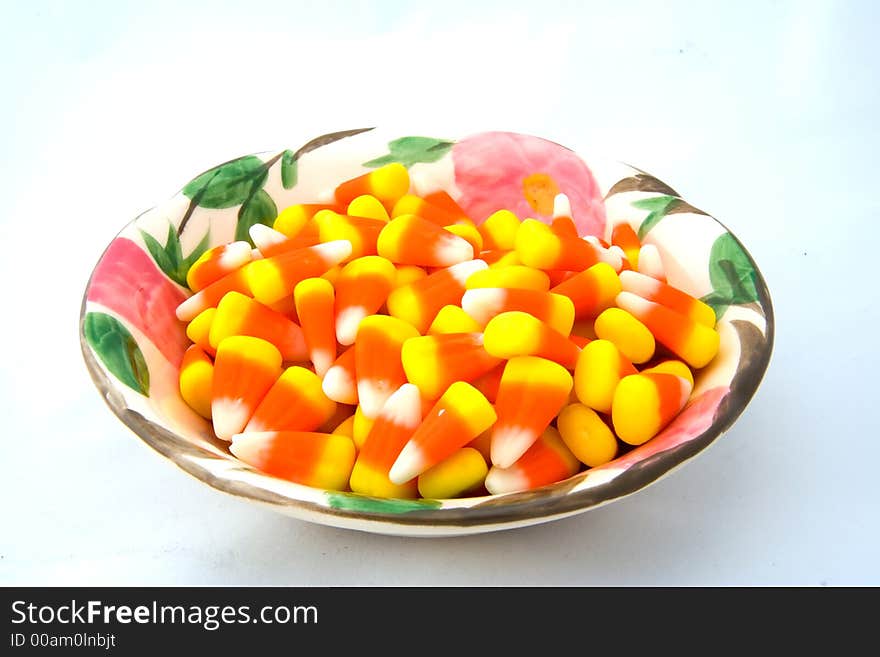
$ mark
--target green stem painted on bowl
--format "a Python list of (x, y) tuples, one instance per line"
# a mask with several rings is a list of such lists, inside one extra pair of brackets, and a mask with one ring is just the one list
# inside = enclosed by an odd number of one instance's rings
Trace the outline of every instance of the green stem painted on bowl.
[(385, 499), (369, 497), (350, 493), (328, 492), (327, 497), (328, 503), (332, 508), (364, 513), (384, 513), (401, 514), (416, 511), (439, 508), (442, 504), (436, 500), (421, 499), (417, 500), (395, 499)]
[(188, 256), (183, 257), (182, 250), (179, 237), (174, 229), (174, 225), (169, 222), (168, 232), (165, 245), (160, 244), (158, 240), (144, 230), (139, 231), (150, 254), (157, 265), (171, 280), (184, 287), (188, 287), (186, 280), (187, 273), (192, 265), (208, 248), (210, 244), (210, 231), (207, 232)]
[(666, 216), (667, 212), (672, 204), (678, 200), (678, 197), (666, 195), (662, 195), (634, 201), (630, 204), (636, 208), (649, 211), (649, 213), (643, 220), (638, 230), (638, 236), (640, 240), (643, 240), (649, 231)]
[(388, 143), (389, 150), (388, 154), (363, 163), (365, 167), (374, 168), (392, 163), (399, 163), (408, 168), (417, 163), (431, 163), (437, 161), (447, 154), (454, 144), (454, 141), (418, 136), (406, 136), (394, 140)]
[(717, 318), (721, 317), (729, 306), (750, 303), (758, 300), (757, 283), (757, 273), (753, 262), (736, 238), (729, 233), (723, 233), (714, 241), (709, 258), (709, 273), (713, 291), (700, 300), (713, 307)]
[(148, 396), (150, 379), (145, 359), (132, 334), (115, 318), (105, 313), (88, 312), (83, 321), (83, 333), (92, 348), (110, 372), (124, 384), (143, 395)]

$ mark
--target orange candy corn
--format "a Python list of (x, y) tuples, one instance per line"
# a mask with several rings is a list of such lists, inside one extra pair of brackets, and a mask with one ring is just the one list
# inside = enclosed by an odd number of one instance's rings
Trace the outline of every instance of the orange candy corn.
[(391, 163), (378, 168), (372, 171), (342, 183), (335, 190), (335, 199), (338, 204), (346, 205), (359, 196), (366, 194), (374, 196), (388, 209), (392, 208), (397, 201), (409, 191), (410, 179), (408, 171), (401, 163)]
[(458, 236), (467, 241), (471, 246), (474, 254), (480, 253), (483, 248), (483, 239), (475, 224), (466, 219), (460, 223), (452, 224), (444, 227), (445, 230)]
[(510, 288), (539, 290), (545, 292), (549, 290), (550, 282), (548, 275), (543, 271), (520, 265), (496, 267), (476, 272), (470, 276), (466, 283), (466, 289), (487, 288)]
[(344, 215), (328, 210), (323, 210), (315, 216), (314, 221), (318, 227), (321, 242), (327, 242), (337, 240), (348, 240), (352, 245), (351, 258), (357, 258), (368, 255), (376, 255), (377, 240), (383, 228), (387, 225), (384, 221), (370, 218)]
[(299, 282), (294, 289), (294, 296), (297, 314), (300, 320), (309, 357), (318, 376), (322, 378), (336, 359), (336, 342), (334, 326), (334, 313), (335, 295), (332, 283), (322, 278), (308, 278)]
[(180, 367), (179, 386), (181, 396), (188, 405), (201, 416), (207, 419), (211, 419), (213, 367), (213, 363), (211, 359), (202, 348), (194, 344), (189, 347), (184, 354)]
[(226, 338), (219, 343), (214, 365), (211, 412), (215, 434), (223, 440), (230, 440), (233, 435), (242, 431), (265, 395), (281, 374), (282, 355), (274, 345), (259, 338), (247, 336), (233, 336)]
[(512, 311), (499, 314), (489, 321), (484, 330), (484, 344), (486, 353), (499, 359), (508, 359), (520, 356), (536, 356), (554, 361), (573, 371), (581, 350), (564, 335), (528, 313), (517, 311)]
[(295, 237), (291, 238), (276, 230), (261, 224), (256, 224), (249, 229), (249, 234), (257, 249), (262, 257), (271, 257), (285, 252), (316, 245), (321, 242), (317, 225), (311, 220)]
[(182, 321), (189, 322), (205, 310), (217, 306), (220, 301), (228, 292), (232, 291), (247, 294), (251, 293), (245, 274), (245, 270), (253, 261), (213, 282), (180, 303), (176, 310), (177, 318)]
[(621, 292), (616, 299), (617, 305), (631, 314), (643, 323), (655, 337), (656, 340), (692, 367), (698, 369), (708, 364), (717, 354), (720, 342), (719, 334), (715, 330), (695, 321), (689, 317), (674, 311), (660, 304), (646, 300), (629, 292)]
[(580, 236), (572, 218), (571, 213), (570, 201), (565, 194), (557, 194), (554, 199), (553, 212), (553, 217), (551, 225), (551, 230), (560, 237), (575, 238), (579, 238)]
[(484, 248), (479, 257), (487, 263), (492, 268), (513, 266), (522, 264), (517, 256), (516, 251), (498, 250), (487, 250)]
[(389, 479), (396, 484), (408, 482), (470, 442), (494, 423), (497, 417), (492, 406), (481, 393), (468, 383), (459, 381), (452, 384), (435, 404), (398, 455), (389, 472)]
[(351, 474), (350, 483), (351, 490), (358, 493), (380, 497), (407, 498), (417, 497), (416, 479), (399, 484), (393, 483), (389, 478), (390, 469), (403, 447), (410, 439), (422, 420), (421, 409), (421, 398), (418, 388), (411, 384), (404, 384), (387, 399), (374, 423), (361, 448)]
[(691, 386), (687, 380), (672, 373), (643, 373), (627, 376), (622, 379), (615, 390), (611, 414), (615, 432), (622, 441), (632, 445), (640, 445), (656, 435), (661, 430), (679, 413), (686, 403), (691, 391)]
[(639, 251), (642, 245), (634, 229), (628, 223), (622, 222), (613, 227), (611, 238), (611, 244), (620, 248), (627, 260), (631, 268), (634, 269), (638, 267), (638, 259)]
[(551, 328), (567, 336), (572, 329), (574, 318), (574, 308), (570, 300), (562, 295), (535, 290), (492, 288), (478, 288), (466, 291), (461, 299), (461, 306), (480, 326), (485, 326), (494, 317), (504, 312), (519, 311), (527, 313), (547, 323)]
[(460, 497), (476, 489), (482, 485), (488, 470), (485, 459), (478, 450), (470, 447), (465, 447), (456, 451), (444, 460), (428, 469), (418, 477), (418, 491), (423, 498), (436, 499), (444, 499)]
[(311, 225), (313, 230), (317, 233), (317, 228), (311, 221), (316, 214), (323, 210), (337, 210), (340, 206), (324, 204), (299, 204), (291, 206), (282, 210), (276, 218), (272, 226), (273, 229), (285, 235), (289, 238), (295, 238), (300, 236), (301, 232)]
[(377, 253), (395, 263), (435, 267), (445, 267), (471, 260), (474, 256), (474, 249), (468, 241), (420, 217), (411, 214), (398, 216), (385, 225), (378, 237), (377, 246)]
[(519, 218), (509, 210), (499, 210), (488, 217), (478, 228), (483, 237), (484, 249), (491, 250), (512, 251), (515, 247), (516, 236), (521, 225)]
[(451, 304), (461, 304), (467, 279), (475, 272), (487, 267), (486, 263), (480, 260), (474, 260), (461, 263), (435, 272), (424, 278), (396, 288), (389, 295), (386, 303), (389, 314), (405, 321), (414, 326), (420, 334), (426, 331), (442, 307)]
[(436, 207), (440, 207), (455, 218), (455, 223), (457, 223), (462, 219), (470, 219), (464, 209), (445, 191), (439, 190), (425, 195), (424, 200)]
[(393, 392), (407, 381), (401, 360), (401, 350), (405, 341), (418, 336), (418, 331), (405, 321), (385, 315), (372, 315), (361, 321), (355, 344), (355, 358), (357, 378), (357, 387), (359, 404), (365, 417), (373, 419), (378, 415), (384, 403)]
[(661, 362), (649, 368), (642, 370), (642, 373), (662, 373), (673, 374), (687, 381), (692, 389), (694, 385), (693, 374), (688, 366), (682, 361), (669, 359)]
[(320, 378), (310, 370), (297, 366), (287, 368), (274, 383), (257, 407), (242, 433), (269, 431), (314, 431), (328, 420), (336, 411), (336, 403), (328, 398), (323, 392)]
[(493, 464), (503, 468), (508, 467), (521, 457), (547, 427), (560, 410), (568, 401), (573, 382), (571, 374), (562, 366), (552, 361), (532, 356), (510, 358), (504, 369), (495, 406), (499, 417), (493, 429), (491, 448), (491, 459)]
[(621, 290), (621, 282), (617, 274), (611, 266), (606, 263), (598, 263), (552, 287), (551, 292), (568, 297), (574, 304), (575, 318), (595, 317), (605, 309), (612, 306), (617, 295)]
[(251, 262), (243, 270), (250, 290), (256, 300), (268, 305), (276, 302), (292, 294), (297, 283), (307, 278), (320, 276), (350, 256), (352, 247), (348, 240), (337, 240), (282, 253), (278, 255)]
[(354, 342), (360, 321), (369, 315), (376, 313), (384, 303), (396, 280), (397, 274), (394, 266), (387, 259), (377, 256), (367, 256), (350, 261), (344, 266), (336, 283), (335, 320), (334, 334), (341, 345), (349, 345)]
[(580, 402), (599, 412), (610, 413), (615, 389), (623, 377), (637, 372), (633, 364), (624, 357), (613, 343), (607, 340), (596, 339), (583, 347), (577, 361), (574, 376), (574, 390)]
[(195, 344), (202, 348), (204, 351), (212, 356), (215, 354), (215, 349), (211, 346), (209, 338), (212, 323), (217, 310), (216, 308), (208, 308), (200, 313), (187, 324), (186, 331), (187, 337)]
[(453, 382), (458, 381), (469, 382), (488, 372), (501, 363), (501, 359), (490, 355), (483, 346), (483, 335), (479, 333), (455, 333), (411, 338), (404, 343), (401, 352), (402, 365), (408, 381), (418, 387), (424, 397), (428, 399), (438, 399)]
[(630, 292), (645, 299), (658, 303), (693, 320), (710, 328), (714, 328), (716, 321), (715, 313), (712, 307), (680, 290), (644, 274), (634, 271), (628, 271), (620, 273), (620, 280), (623, 291)]
[(600, 251), (596, 246), (582, 239), (557, 235), (545, 224), (534, 219), (525, 219), (516, 234), (515, 245), (517, 254), (524, 265), (545, 270), (559, 270), (582, 271), (600, 261)]
[(327, 397), (341, 404), (358, 404), (356, 372), (356, 355), (354, 345), (342, 353), (324, 375), (322, 389)]
[(189, 269), (186, 277), (187, 285), (192, 291), (196, 292), (242, 266), (252, 259), (252, 251), (250, 245), (242, 240), (217, 246), (206, 251), (197, 259)]
[(560, 481), (576, 474), (581, 465), (562, 440), (557, 430), (549, 426), (541, 435), (516, 462), (505, 468), (493, 466), (486, 475), (485, 486), (489, 492), (496, 495), (529, 490)]
[(391, 213), (391, 218), (395, 218), (405, 215), (416, 215), (438, 226), (443, 227), (455, 224), (461, 219), (466, 219), (465, 215), (457, 215), (448, 211), (444, 208), (434, 204), (424, 198), (411, 194), (407, 194), (400, 198), (395, 205)]
[(355, 458), (355, 448), (351, 439), (345, 435), (294, 431), (269, 431), (234, 435), (230, 451), (240, 460), (270, 475), (304, 485), (333, 490), (346, 490)]
[(655, 279), (663, 283), (667, 282), (665, 270), (660, 253), (656, 246), (651, 244), (647, 244), (642, 246), (639, 252), (638, 266), (637, 268), (639, 272)]
[(283, 361), (301, 361), (309, 357), (302, 329), (288, 318), (237, 292), (228, 292), (218, 305), (210, 326), (209, 341), (212, 348), (217, 349), (221, 341), (230, 336), (250, 336), (260, 338), (273, 344), (280, 351)]

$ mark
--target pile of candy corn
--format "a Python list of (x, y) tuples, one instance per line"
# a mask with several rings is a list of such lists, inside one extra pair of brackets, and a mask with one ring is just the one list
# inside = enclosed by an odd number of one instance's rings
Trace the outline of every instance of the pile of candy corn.
[(446, 192), (413, 196), (406, 167), (392, 163), (337, 186), (333, 205), (297, 205), (284, 209), (271, 227), (256, 224), (250, 232), (255, 246), (239, 241), (208, 250), (189, 270), (187, 281), (194, 293), (176, 309), (192, 342), (180, 370), (181, 397), (198, 413), (212, 421), (214, 431), (240, 460), (268, 474), (310, 486), (392, 498), (444, 498), (525, 490), (555, 482), (613, 460), (621, 449), (649, 441), (682, 410), (693, 388), (692, 370), (707, 366), (719, 348), (712, 308), (668, 284), (657, 247), (642, 244), (628, 223), (614, 227), (610, 245), (597, 237), (579, 237), (564, 194), (557, 197), (552, 225), (499, 210), (478, 226)]

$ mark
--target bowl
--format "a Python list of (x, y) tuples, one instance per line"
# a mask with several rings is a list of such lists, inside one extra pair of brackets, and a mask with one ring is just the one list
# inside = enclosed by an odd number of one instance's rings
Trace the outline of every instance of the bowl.
[[(486, 132), (459, 137), (394, 134), (377, 129), (353, 129), (320, 136), (294, 150), (287, 148), (235, 158), (194, 177), (174, 196), (135, 218), (109, 243), (88, 281), (81, 309), (80, 340), (87, 369), (110, 409), (145, 443), (187, 473), (219, 491), (306, 521), (378, 533), (419, 536), (463, 535), (526, 526), (578, 514), (640, 491), (702, 452), (732, 425), (753, 396), (770, 361), (774, 330), (771, 300), (760, 270), (739, 240), (716, 219), (689, 204), (672, 187), (638, 168), (580, 153), (539, 137), (507, 132)], [(455, 499), (394, 500), (312, 488), (268, 476), (237, 460), (204, 420), (183, 403), (178, 391), (178, 367), (188, 342), (174, 309), (186, 296), (185, 271), (198, 254), (211, 246), (246, 237), (250, 225), (271, 222), (279, 210), (296, 203), (326, 201), (336, 184), (392, 161), (408, 166), (416, 193), (445, 189), (478, 221), (499, 208), (549, 221), (555, 193), (567, 193), (580, 233), (608, 238), (612, 226), (625, 220), (660, 251), (671, 284), (703, 300), (716, 310), (721, 341), (718, 356), (697, 374), (694, 390), (686, 408), (656, 437), (605, 465), (589, 469), (558, 483), (526, 492)]]

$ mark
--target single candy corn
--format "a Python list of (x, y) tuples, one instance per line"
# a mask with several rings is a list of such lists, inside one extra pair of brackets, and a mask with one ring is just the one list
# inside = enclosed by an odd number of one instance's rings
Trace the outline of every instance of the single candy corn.
[(351, 243), (346, 240), (338, 240), (282, 253), (278, 255), (251, 262), (243, 269), (250, 290), (257, 301), (266, 304), (272, 304), (292, 294), (297, 283), (307, 278), (318, 277), (350, 256), (352, 251)]
[(377, 246), (377, 253), (395, 263), (435, 267), (445, 267), (471, 260), (474, 256), (474, 248), (464, 239), (430, 222), (415, 215), (402, 215), (393, 219), (385, 225), (378, 237)]
[(480, 253), (483, 249), (483, 239), (475, 224), (468, 220), (458, 223), (444, 226), (444, 230), (452, 233), (467, 241), (471, 246), (474, 254)]
[(686, 380), (693, 389), (694, 383), (693, 374), (688, 366), (684, 362), (677, 360), (665, 360), (652, 367), (642, 370), (642, 373), (664, 373), (676, 375)]
[(520, 219), (514, 214), (507, 210), (499, 210), (488, 217), (478, 228), (483, 237), (484, 249), (489, 250), (499, 250), (510, 251), (514, 249), (516, 236), (521, 224)]
[(548, 292), (535, 290), (494, 288), (477, 288), (466, 291), (461, 299), (461, 307), (482, 326), (486, 326), (492, 318), (504, 312), (519, 311), (527, 313), (539, 319), (558, 332), (567, 336), (572, 329), (574, 318), (574, 308), (570, 300), (564, 296)]
[(417, 482), (413, 480), (397, 484), (391, 482), (388, 475), (392, 465), (404, 446), (410, 439), (422, 420), (421, 407), (421, 397), (418, 389), (413, 384), (404, 384), (387, 399), (361, 447), (350, 478), (350, 487), (353, 492), (379, 497), (400, 498), (417, 498)]
[(428, 413), (411, 438), (404, 446), (390, 469), (389, 478), (393, 483), (402, 484), (413, 479), (466, 445), (495, 422), (497, 417), (492, 406), (481, 393), (468, 383), (457, 381), (451, 385)]
[(209, 338), (212, 323), (217, 310), (216, 308), (208, 308), (200, 313), (187, 324), (186, 331), (187, 337), (194, 343), (200, 347), (207, 353), (213, 356), (216, 350), (211, 346)]
[(720, 342), (719, 334), (715, 330), (695, 321), (689, 317), (676, 312), (660, 304), (647, 300), (628, 292), (621, 292), (616, 299), (617, 305), (631, 314), (643, 323), (660, 343), (692, 367), (698, 369), (708, 364), (717, 354)]
[(484, 330), (484, 346), (487, 353), (499, 359), (509, 359), (519, 356), (536, 356), (554, 361), (573, 371), (581, 350), (564, 335), (530, 314), (518, 310), (499, 314), (489, 321)]
[(566, 195), (560, 193), (555, 196), (554, 200), (551, 230), (558, 235), (562, 237), (576, 238), (580, 237), (578, 230), (572, 218), (570, 202)]
[(281, 374), (282, 356), (276, 347), (267, 341), (252, 336), (231, 336), (219, 342), (215, 359), (212, 387), (212, 416), (215, 434), (223, 440), (230, 440), (233, 435), (242, 431), (265, 395)]
[(352, 245), (351, 258), (356, 258), (377, 253), (377, 240), (383, 228), (387, 225), (385, 221), (369, 218), (344, 215), (328, 210), (323, 210), (316, 215), (314, 220), (318, 227), (320, 240), (326, 242), (337, 240), (348, 240)]
[(657, 373), (641, 373), (624, 377), (618, 385), (615, 391), (611, 413), (614, 429), (618, 437), (627, 444), (640, 445), (653, 437), (661, 430), (679, 413), (686, 403), (691, 391), (691, 387), (687, 380), (673, 374)]
[(524, 265), (545, 270), (559, 270), (582, 271), (600, 261), (600, 253), (598, 248), (586, 241), (578, 238), (562, 237), (556, 234), (545, 224), (534, 219), (525, 219), (516, 234), (515, 246), (517, 254)]
[(620, 281), (623, 291), (630, 292), (645, 299), (658, 303), (693, 320), (710, 328), (714, 328), (716, 321), (715, 313), (712, 307), (680, 290), (644, 274), (634, 271), (627, 271), (620, 274)]
[(627, 312), (619, 308), (608, 308), (596, 318), (594, 328), (598, 337), (613, 342), (626, 359), (637, 364), (646, 362), (653, 356), (655, 349), (655, 338), (644, 324)]
[(261, 257), (271, 257), (286, 252), (317, 245), (321, 240), (318, 228), (314, 221), (309, 221), (295, 237), (288, 237), (283, 233), (262, 224), (255, 224), (249, 230), (249, 234)]
[(218, 305), (210, 326), (209, 341), (212, 348), (217, 349), (221, 341), (230, 336), (250, 336), (260, 338), (273, 344), (280, 351), (283, 361), (302, 361), (309, 357), (302, 330), (299, 326), (283, 315), (272, 310), (244, 295), (236, 292), (228, 292)]
[(557, 419), (557, 427), (562, 439), (570, 450), (580, 462), (590, 467), (596, 467), (609, 462), (616, 456), (618, 449), (617, 441), (613, 432), (594, 410), (581, 403), (573, 403), (563, 408)]
[(310, 359), (318, 376), (323, 377), (336, 359), (336, 344), (334, 315), (335, 297), (334, 288), (330, 282), (322, 278), (308, 278), (299, 282), (294, 289), (295, 304)]
[(481, 259), (465, 262), (437, 271), (422, 279), (395, 289), (389, 294), (386, 304), (390, 315), (406, 321), (422, 333), (426, 331), (442, 307), (449, 304), (460, 304), (465, 291), (465, 282), (475, 272), (488, 267)]
[(230, 451), (240, 460), (272, 476), (308, 486), (333, 490), (347, 490), (349, 477), (355, 460), (355, 448), (352, 440), (344, 435), (294, 431), (270, 431), (234, 435)]
[(598, 263), (576, 274), (560, 283), (550, 290), (554, 293), (568, 297), (574, 304), (575, 318), (595, 317), (604, 310), (613, 305), (617, 294), (621, 291), (621, 280), (611, 266), (606, 263)]
[(454, 217), (456, 223), (462, 219), (470, 219), (468, 215), (462, 207), (444, 190), (439, 190), (424, 195), (423, 199), (434, 206), (441, 208)]
[(472, 385), (478, 390), (492, 403), (496, 403), (501, 380), (506, 363), (502, 363), (491, 370), (487, 373), (479, 377), (472, 382)]
[(550, 285), (548, 275), (543, 271), (521, 265), (492, 268), (476, 272), (466, 281), (466, 289), (487, 288), (511, 288), (537, 290), (545, 292), (549, 290)]
[(358, 404), (356, 372), (356, 355), (354, 345), (342, 353), (324, 375), (322, 389), (327, 397), (339, 403), (346, 404)]
[(410, 179), (408, 171), (402, 164), (392, 163), (380, 167), (372, 171), (342, 183), (335, 190), (335, 199), (338, 204), (346, 205), (359, 196), (366, 194), (374, 196), (387, 208), (392, 208), (399, 199), (409, 191)]
[(490, 355), (483, 346), (483, 335), (479, 333), (455, 333), (411, 338), (404, 343), (401, 352), (402, 365), (408, 381), (416, 385), (424, 396), (429, 399), (438, 399), (454, 381), (471, 381), (488, 372), (501, 363), (501, 359)]
[(480, 259), (484, 260), (491, 268), (495, 268), (522, 265), (521, 261), (515, 251), (497, 250), (484, 250), (480, 254)]
[(187, 285), (192, 291), (196, 292), (242, 266), (252, 259), (251, 247), (247, 242), (237, 241), (227, 244), (220, 245), (206, 251), (190, 266), (186, 277)]
[(295, 238), (303, 231), (317, 213), (323, 210), (337, 210), (340, 206), (324, 204), (299, 204), (288, 207), (281, 211), (274, 221), (272, 227), (275, 230), (285, 235), (289, 238)]
[(427, 331), (428, 335), (436, 335), (456, 333), (478, 333), (482, 331), (482, 327), (460, 307), (456, 305), (449, 304), (440, 309)]
[(336, 282), (335, 309), (335, 322), (334, 333), (339, 343), (343, 345), (353, 344), (357, 333), (358, 326), (362, 319), (377, 312), (382, 306), (393, 287), (397, 274), (394, 266), (386, 259), (379, 256), (366, 256), (351, 261), (344, 266)]
[(352, 428), (352, 438), (357, 449), (361, 449), (375, 422), (375, 419), (366, 417), (363, 412), (363, 408), (359, 405), (355, 410)]
[(183, 301), (176, 309), (177, 318), (182, 321), (189, 322), (205, 310), (209, 308), (215, 308), (223, 297), (230, 291), (238, 292), (246, 295), (251, 293), (245, 272), (247, 268), (256, 262), (250, 262), (243, 267), (235, 270), (208, 285)]
[(352, 216), (369, 218), (386, 222), (390, 220), (388, 212), (379, 200), (374, 196), (366, 194), (357, 197), (350, 202), (347, 207), (346, 214)]
[(213, 369), (213, 362), (203, 349), (197, 345), (191, 345), (184, 354), (180, 367), (179, 388), (183, 400), (197, 413), (207, 419), (211, 419)]
[(573, 383), (571, 374), (562, 366), (550, 360), (531, 356), (515, 357), (507, 362), (501, 379), (496, 405), (498, 419), (493, 429), (491, 448), (491, 459), (493, 464), (503, 468), (508, 467), (521, 457), (547, 427), (568, 400)]
[(315, 431), (332, 416), (336, 409), (336, 403), (328, 398), (324, 393), (321, 386), (321, 379), (313, 372), (298, 365), (287, 368), (275, 382), (260, 402), (247, 424), (243, 432), (278, 431), (286, 430), (305, 431)]
[(611, 244), (620, 248), (623, 252), (630, 266), (634, 269), (638, 267), (638, 259), (639, 251), (642, 245), (635, 230), (628, 223), (622, 222), (613, 227), (611, 238)]
[(444, 460), (430, 468), (418, 477), (418, 491), (423, 498), (436, 499), (445, 499), (459, 497), (478, 487), (484, 482), (488, 469), (486, 462), (480, 452), (470, 447), (465, 447), (458, 450)]
[(519, 460), (505, 468), (494, 466), (490, 469), (486, 477), (485, 484), (488, 491), (496, 495), (529, 490), (560, 481), (577, 474), (581, 465), (562, 440), (557, 430), (549, 426)]
[(633, 269), (626, 254), (623, 249), (615, 245), (613, 245), (608, 248), (609, 253), (615, 254), (620, 260), (620, 266), (614, 270), (619, 274), (622, 271), (627, 271)]
[(615, 389), (621, 379), (625, 376), (637, 373), (635, 367), (624, 357), (613, 343), (607, 340), (597, 339), (586, 345), (581, 351), (575, 368), (574, 379), (574, 389), (578, 399), (587, 406), (602, 413), (610, 413)]
[(401, 360), (401, 350), (405, 341), (418, 336), (418, 331), (410, 324), (397, 318), (383, 315), (371, 315), (360, 322), (355, 345), (355, 356), (357, 379), (358, 400), (364, 415), (371, 419), (377, 416), (388, 397), (407, 380)]
[(421, 197), (411, 194), (407, 194), (400, 198), (394, 206), (391, 215), (393, 219), (404, 215), (416, 215), (438, 226), (443, 227), (454, 224), (459, 220), (467, 217), (463, 215), (457, 215)]
[(638, 258), (638, 272), (651, 277), (663, 283), (667, 282), (665, 270), (660, 253), (656, 246), (650, 244), (646, 244), (641, 247)]
[(428, 273), (425, 268), (414, 265), (394, 265), (397, 273), (394, 281), (393, 288), (401, 287), (417, 281), (427, 277)]

